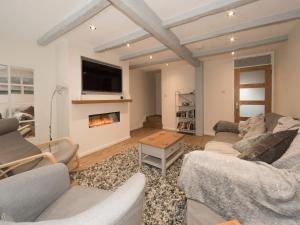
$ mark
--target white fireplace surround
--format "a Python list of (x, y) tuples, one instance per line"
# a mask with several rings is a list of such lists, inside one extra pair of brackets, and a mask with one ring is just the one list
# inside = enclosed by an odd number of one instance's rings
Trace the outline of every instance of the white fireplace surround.
[[(95, 104), (73, 105), (71, 106), (72, 110), (72, 122), (70, 125), (71, 136), (80, 146), (79, 156), (84, 156), (90, 154), (94, 152), (110, 146), (130, 138), (129, 127), (129, 103), (105, 103), (103, 104)], [(112, 123), (108, 125), (100, 126), (96, 126), (91, 129), (89, 126), (89, 115), (112, 113), (111, 112), (120, 112), (120, 122)]]

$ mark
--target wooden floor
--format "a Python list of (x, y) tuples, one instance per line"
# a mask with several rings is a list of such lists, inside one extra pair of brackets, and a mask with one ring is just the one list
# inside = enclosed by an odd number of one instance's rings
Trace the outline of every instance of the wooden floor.
[[(156, 132), (161, 131), (161, 129), (145, 128), (140, 128), (142, 129), (135, 130), (131, 132), (131, 138), (107, 148), (98, 151), (89, 155), (80, 158), (80, 165), (79, 170), (85, 169), (92, 165), (96, 163), (104, 160), (116, 154), (126, 150), (134, 146), (138, 143), (138, 140), (142, 138), (152, 134)], [(212, 137), (210, 136), (203, 136), (201, 137), (197, 136), (187, 135), (184, 137), (184, 141), (191, 144), (196, 145), (204, 146)], [(74, 167), (75, 163), (76, 162), (72, 161), (69, 166), (72, 168)]]

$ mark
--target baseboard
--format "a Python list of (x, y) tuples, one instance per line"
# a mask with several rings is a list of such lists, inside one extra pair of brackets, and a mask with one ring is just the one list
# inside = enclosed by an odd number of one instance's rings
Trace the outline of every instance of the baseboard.
[(143, 124), (142, 126), (130, 129), (130, 131), (133, 131), (143, 128)]
[[(123, 141), (127, 140), (131, 138), (132, 137), (128, 136), (123, 138), (122, 138), (116, 141), (103, 145), (95, 147), (91, 149), (89, 149), (81, 153), (80, 152), (79, 150), (79, 154), (78, 152), (80, 158), (91, 154), (95, 152), (100, 151), (111, 146), (119, 143)], [(79, 148), (80, 150), (80, 147)]]
[(178, 131), (177, 130), (176, 128), (167, 127), (163, 127), (164, 130), (174, 131)]

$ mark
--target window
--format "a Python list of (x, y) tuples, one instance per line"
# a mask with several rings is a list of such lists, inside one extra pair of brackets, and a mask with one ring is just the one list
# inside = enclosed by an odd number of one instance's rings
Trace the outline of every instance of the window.
[(35, 135), (35, 131), (34, 104), (34, 73), (32, 69), (30, 69), (14, 66), (4, 65), (0, 65), (0, 119), (15, 117), (19, 120), (20, 127), (24, 128), (21, 132), (23, 136), (27, 137), (31, 137)]

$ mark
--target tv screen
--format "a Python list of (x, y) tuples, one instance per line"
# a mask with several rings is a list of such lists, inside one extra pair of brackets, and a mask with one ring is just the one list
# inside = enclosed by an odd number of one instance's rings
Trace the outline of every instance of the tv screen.
[(95, 61), (96, 60), (88, 59), (82, 56), (82, 93), (93, 92), (100, 92), (121, 93), (122, 91), (122, 71), (120, 67), (115, 66)]

